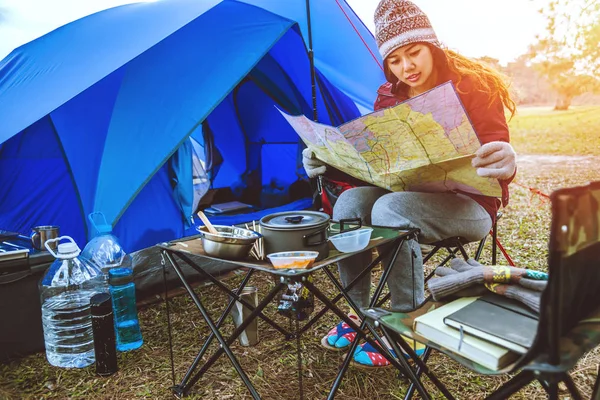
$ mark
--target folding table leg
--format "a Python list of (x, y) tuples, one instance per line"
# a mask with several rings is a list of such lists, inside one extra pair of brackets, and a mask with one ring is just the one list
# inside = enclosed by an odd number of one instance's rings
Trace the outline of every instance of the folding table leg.
[[(214, 333), (211, 333), (204, 343), (200, 351), (197, 355), (192, 364), (189, 368), (181, 382), (178, 386), (184, 387), (189, 379), (192, 373), (205, 353), (215, 337)], [(228, 306), (226, 308), (223, 312), (216, 324), (216, 328), (219, 329), (222, 325), (225, 319), (229, 314), (234, 305), (236, 300), (232, 297), (229, 302)], [(248, 282), (254, 271), (253, 269), (250, 269), (244, 278), (241, 284), (236, 290), (235, 294), (239, 295)]]
[[(272, 289), (243, 322), (236, 328), (228, 339), (225, 341), (210, 319), (209, 315), (205, 320), (221, 344), (221, 346), (190, 379), (186, 386), (182, 388), (184, 394), (188, 392), (200, 378), (225, 351), (229, 356), (230, 351), (229, 347), (254, 319), (264, 310), (280, 291), (287, 287), (282, 282)], [(239, 374), (246, 386), (251, 393), (253, 398), (258, 399), (260, 398), (254, 387), (243, 371)]]
[[(235, 300), (239, 302), (244, 306), (252, 310), (254, 309), (254, 306), (250, 304), (244, 299), (239, 297), (239, 295), (231, 293), (231, 289), (210, 274), (205, 271), (199, 267), (190, 259), (186, 255), (177, 253), (179, 257), (187, 264), (206, 278), (218, 288)], [(258, 315), (261, 319), (287, 337), (290, 333), (284, 329), (278, 324), (270, 318), (265, 315), (261, 311)], [(171, 257), (171, 263), (175, 262)]]
[[(195, 358), (179, 385), (175, 385), (174, 367), (173, 363), (171, 330), (168, 304), (168, 300), (166, 303), (167, 307), (167, 314), (169, 329), (169, 344), (171, 351), (172, 378), (174, 387), (185, 387), (192, 373), (208, 348), (214, 338), (214, 333), (211, 333), (205, 342), (202, 348)], [(233, 295), (228, 305), (223, 312), (216, 325), (218, 330), (231, 310), (236, 301)], [(167, 299), (167, 294), (165, 262), (164, 259), (166, 257), (174, 267), (176, 264), (179, 269), (177, 262), (166, 252), (163, 255), (163, 279), (165, 287), (165, 299)], [(234, 294), (238, 295), (245, 286), (254, 272), (254, 270), (250, 269)], [(189, 261), (184, 260), (188, 265)]]
[[(329, 269), (329, 266), (326, 266), (322, 269), (336, 287), (341, 292), (330, 301), (335, 304), (344, 297), (343, 292), (349, 290), (353, 287), (359, 282), (361, 278), (371, 271), (380, 261), (383, 258), (380, 254), (376, 259), (371, 262), (361, 273), (352, 280), (344, 290), (339, 282), (335, 278)], [(320, 310), (305, 324), (301, 330), (302, 333), (306, 331), (330, 309), (326, 306), (325, 306)], [(355, 305), (352, 302), (352, 308), (355, 309)]]
[(170, 355), (171, 366), (172, 380), (173, 386), (175, 386), (175, 381), (174, 358), (173, 353), (172, 332), (170, 314), (169, 306), (168, 289), (166, 274), (166, 266), (165, 255), (162, 253), (161, 262), (163, 274), (163, 279), (165, 302), (166, 314), (167, 318), (168, 334), (169, 347)]
[(295, 334), (296, 338), (297, 358), (298, 377), (299, 393), (299, 400), (303, 400), (303, 386), (302, 369), (303, 371), (302, 364), (302, 358), (301, 339), (301, 335), (299, 332), (300, 328), (298, 318), (295, 321)]
[[(176, 263), (174, 263), (170, 256), (166, 254), (172, 263), (173, 267), (191, 298), (202, 315), (207, 324), (220, 343), (222, 347), (216, 352), (220, 355), (224, 351), (246, 386), (254, 399), (260, 399), (260, 396), (241, 367), (235, 356), (229, 347), (230, 343), (237, 338), (234, 331), (234, 338), (228, 343), (222, 336), (204, 307), (202, 303), (185, 278), (181, 270)], [(188, 392), (200, 375), (196, 375), (188, 385), (182, 387), (178, 386), (174, 388), (174, 392), (180, 395), (184, 395)], [(237, 335), (251, 322), (249, 317), (245, 327), (243, 323)], [(211, 358), (207, 363), (210, 367), (216, 360)], [(258, 314), (258, 307), (253, 313), (255, 318)], [(259, 311), (262, 311), (263, 306)], [(205, 364), (203, 368), (207, 366)]]
[[(359, 327), (344, 313), (311, 283), (306, 281), (305, 286), (318, 298), (341, 319), (357, 331), (357, 338), (362, 338), (370, 344), (395, 366), (399, 371), (403, 371), (408, 365), (404, 359), (400, 360), (393, 357), (388, 349), (369, 338), (364, 331), (366, 327), (374, 337), (381, 343), (383, 343), (382, 339), (366, 322), (364, 318)], [(390, 245), (390, 251), (394, 248), (394, 254), (385, 269), (371, 301), (371, 307), (376, 303), (380, 296), (392, 266), (395, 262), (402, 246), (407, 238), (399, 238), (394, 242), (396, 246)], [(325, 271), (334, 284), (358, 315), (361, 315), (360, 310), (349, 296), (347, 292), (358, 279), (354, 279), (347, 288), (343, 288), (339, 283), (332, 275), (330, 271), (326, 269)], [(348, 367), (352, 356), (348, 356), (344, 360), (327, 399), (333, 399)], [(358, 344), (358, 340), (354, 340), (347, 354), (353, 354)], [(361, 272), (362, 276), (367, 270), (370, 271), (375, 264), (373, 262)], [(423, 389), (422, 394), (424, 398), (429, 398), (422, 385), (418, 390)], [(334, 299), (337, 301), (339, 296)]]

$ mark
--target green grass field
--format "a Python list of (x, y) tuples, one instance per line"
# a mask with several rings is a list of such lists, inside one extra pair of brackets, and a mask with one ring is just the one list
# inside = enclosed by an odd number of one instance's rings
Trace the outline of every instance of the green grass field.
[(557, 112), (548, 107), (536, 107), (519, 109), (516, 115), (510, 123), (511, 141), (518, 154), (544, 154), (567, 155), (600, 155), (600, 106), (574, 107), (567, 111)]
[[(538, 192), (548, 194), (557, 188), (577, 185), (600, 179), (600, 107), (580, 107), (561, 113), (539, 108), (522, 109), (510, 124), (513, 143), (517, 153), (525, 155), (586, 156), (560, 158), (560, 163), (550, 157), (531, 157), (519, 159), (519, 171), (511, 192), (511, 200), (499, 225), (499, 239), (518, 266), (545, 271), (550, 217), (549, 203)], [(164, 399), (173, 398), (169, 388), (172, 384), (164, 303), (157, 303), (139, 310), (145, 344), (140, 350), (119, 355), (119, 373), (107, 378), (95, 376), (93, 367), (77, 370), (64, 370), (48, 366), (43, 352), (0, 366), (0, 399), (40, 398), (47, 399), (83, 398), (96, 399)], [(278, 333), (261, 322), (260, 329), (261, 343), (247, 349), (234, 344), (233, 350), (264, 399), (298, 399), (295, 341), (286, 342)], [(327, 394), (344, 355), (326, 351), (320, 347), (320, 338), (338, 321), (329, 312), (321, 321), (302, 337), (304, 395), (306, 399), (324, 399)], [(198, 351), (199, 338), (205, 338), (209, 331), (199, 318), (195, 306), (187, 296), (178, 296), (171, 301), (171, 315), (174, 331), (176, 377), (180, 380)], [(350, 368), (338, 393), (337, 399), (402, 399), (407, 389), (407, 381), (398, 379), (393, 370), (366, 371)], [(481, 399), (507, 380), (507, 376), (493, 377), (476, 375), (439, 353), (434, 353), (427, 364), (459, 399)], [(247, 399), (251, 398), (229, 362), (223, 356), (194, 387), (191, 399)], [(581, 360), (571, 374), (584, 399), (589, 398), (600, 360), (600, 350), (596, 349)], [(212, 311), (214, 319), (226, 299), (211, 286), (199, 290), (203, 302)], [(533, 400), (546, 398), (540, 385), (533, 385), (514, 395), (514, 399)], [(250, 283), (259, 287), (259, 293), (265, 295), (273, 283), (264, 274), (256, 274)], [(488, 247), (481, 261), (485, 264), (491, 263)], [(426, 378), (426, 386), (439, 396)], [(272, 304), (267, 313), (274, 314), (276, 307)], [(226, 283), (232, 284), (241, 278), (237, 277)], [(565, 393), (561, 393), (560, 399), (567, 398)]]

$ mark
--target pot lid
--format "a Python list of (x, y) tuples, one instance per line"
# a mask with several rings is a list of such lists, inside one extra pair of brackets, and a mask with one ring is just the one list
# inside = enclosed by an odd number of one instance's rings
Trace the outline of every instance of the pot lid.
[(314, 211), (290, 211), (284, 212), (270, 214), (261, 218), (260, 225), (268, 228), (283, 229), (288, 229), (292, 230), (297, 229), (301, 229), (319, 226), (324, 224), (328, 224), (330, 220), (330, 216), (325, 213)]

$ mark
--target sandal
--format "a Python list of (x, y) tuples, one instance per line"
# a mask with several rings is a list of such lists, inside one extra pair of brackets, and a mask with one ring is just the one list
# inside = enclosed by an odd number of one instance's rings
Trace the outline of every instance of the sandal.
[[(347, 323), (342, 321), (328, 332), (328, 334), (321, 339), (321, 344), (324, 348), (335, 351), (341, 351), (350, 346), (355, 339), (357, 334), (355, 330), (348, 325)], [(349, 315), (349, 318), (353, 320), (353, 322), (359, 324), (360, 322), (357, 316), (353, 315)]]
[[(384, 368), (391, 366), (391, 363), (372, 346), (368, 343), (364, 343), (359, 345), (355, 351), (351, 363), (356, 367), (365, 369)], [(424, 352), (426, 346), (409, 338), (402, 336), (413, 349), (419, 358)], [(391, 349), (387, 348), (394, 357), (396, 357), (395, 352)], [(403, 352), (403, 356), (408, 359), (409, 355)]]
[[(352, 358), (351, 363), (356, 367), (366, 369), (372, 369), (387, 368), (393, 365), (369, 343), (365, 342), (357, 347)], [(396, 357), (395, 353), (392, 349), (388, 349), (393, 356)]]

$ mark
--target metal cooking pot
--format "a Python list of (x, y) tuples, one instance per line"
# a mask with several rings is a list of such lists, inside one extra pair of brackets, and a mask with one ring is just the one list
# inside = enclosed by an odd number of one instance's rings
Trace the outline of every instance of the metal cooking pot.
[(324, 213), (315, 211), (291, 211), (271, 214), (262, 217), (260, 221), (261, 231), (264, 242), (265, 254), (287, 251), (318, 251), (319, 255), (316, 260), (321, 260), (327, 257), (329, 253), (328, 238), (328, 231), (330, 220), (330, 216)]

